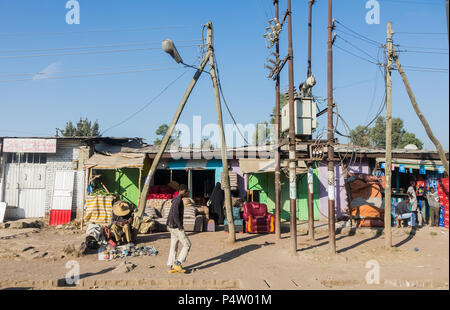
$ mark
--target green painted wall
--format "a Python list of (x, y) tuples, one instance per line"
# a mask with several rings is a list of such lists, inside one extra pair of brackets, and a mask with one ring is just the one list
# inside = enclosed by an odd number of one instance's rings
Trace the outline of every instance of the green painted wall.
[[(124, 201), (132, 204), (137, 205), (139, 198), (139, 169), (135, 168), (121, 168), (123, 169), (109, 170), (102, 170), (102, 181), (109, 191), (120, 195), (120, 199)], [(142, 178), (145, 179), (144, 175)]]
[[(274, 173), (263, 173), (259, 174), (249, 174), (248, 185), (248, 190), (260, 190), (260, 202), (266, 204), (269, 212), (273, 213), (275, 209), (275, 196)], [(297, 219), (302, 220), (308, 220), (307, 191), (307, 174), (297, 175)], [(281, 177), (281, 218), (288, 221), (290, 217), (290, 210), (289, 189), (288, 178), (283, 175)], [(319, 220), (319, 184), (318, 171), (317, 167), (314, 171), (314, 194), (313, 198), (314, 210), (314, 219)]]

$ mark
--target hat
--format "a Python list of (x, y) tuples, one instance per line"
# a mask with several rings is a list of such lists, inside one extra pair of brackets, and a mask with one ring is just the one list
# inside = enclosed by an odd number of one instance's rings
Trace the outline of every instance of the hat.
[(176, 191), (180, 190), (179, 189), (179, 183), (176, 181), (172, 181), (167, 185)]
[(118, 216), (124, 216), (130, 213), (130, 208), (128, 204), (128, 203), (121, 201), (117, 201), (113, 206), (113, 213)]

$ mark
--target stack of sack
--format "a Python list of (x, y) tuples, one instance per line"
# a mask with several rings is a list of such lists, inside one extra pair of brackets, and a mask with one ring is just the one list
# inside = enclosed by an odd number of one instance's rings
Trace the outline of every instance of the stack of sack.
[(348, 211), (357, 222), (357, 227), (384, 227), (384, 205), (383, 192), (384, 190), (381, 184), (381, 180), (376, 176), (364, 174), (355, 174), (349, 173), (349, 177), (346, 182), (346, 189), (350, 191), (347, 196), (352, 200), (349, 203)]
[[(195, 205), (191, 204), (192, 198), (183, 198), (184, 208), (183, 220), (183, 224), (185, 231), (199, 232), (203, 232), (203, 224), (206, 219), (205, 215), (199, 214)], [(172, 200), (166, 200), (163, 204), (161, 210), (151, 207), (147, 207), (145, 212), (147, 216), (156, 222), (156, 231), (167, 231), (167, 227), (166, 225), (172, 203), (171, 204)]]

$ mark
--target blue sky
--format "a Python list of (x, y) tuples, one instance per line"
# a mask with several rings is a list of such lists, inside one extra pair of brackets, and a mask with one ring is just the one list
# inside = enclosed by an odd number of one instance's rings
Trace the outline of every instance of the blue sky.
[[(66, 0), (0, 0), (0, 136), (45, 136), (54, 135), (56, 127), (63, 128), (66, 121), (87, 117), (91, 120), (98, 120), (102, 130), (115, 125), (143, 106), (185, 70), (160, 49), (161, 39), (170, 38), (176, 43), (185, 62), (193, 63), (198, 59), (199, 51), (196, 46), (201, 38), (201, 26), (211, 19), (215, 29), (215, 47), (225, 96), (238, 122), (244, 124), (260, 122), (269, 119), (274, 103), (274, 82), (266, 78), (268, 70), (263, 67), (269, 54), (263, 38), (267, 20), (274, 15), (272, 0), (186, 1), (128, 1), (80, 0), (80, 25), (66, 24)], [(448, 42), (447, 31), (444, 0), (380, 0), (380, 24), (370, 25), (365, 22), (367, 0), (334, 0), (334, 17), (344, 25), (377, 42), (385, 42), (387, 21), (392, 21), (395, 31), (394, 41), (402, 50), (434, 52), (430, 53), (403, 52), (400, 61), (407, 66), (448, 69)], [(334, 74), (335, 96), (340, 113), (352, 128), (370, 121), (375, 115), (383, 97), (384, 88), (382, 76), (376, 65), (334, 48)], [(420, 72), (406, 70), (417, 99), (434, 132), (445, 148), (449, 149), (449, 111), (448, 72)], [(194, 72), (188, 72), (142, 112), (123, 124), (108, 131), (107, 136), (143, 137), (150, 143), (154, 140), (156, 127), (169, 122)], [(317, 0), (313, 11), (313, 71), (318, 82), (313, 91), (317, 97), (326, 97), (327, 0)], [(297, 87), (305, 79), (307, 48), (307, 0), (293, 0), (294, 79)], [(201, 115), (203, 124), (216, 122), (214, 95), (208, 75), (202, 75), (179, 122), (191, 124), (193, 115)], [(393, 72), (393, 116), (404, 119), (406, 129), (413, 132), (424, 142), (427, 149), (434, 149), (412, 107), (398, 72)], [(348, 35), (350, 31), (337, 23), (337, 34), (373, 57), (383, 59), (382, 54), (376, 46)], [(338, 37), (335, 44), (366, 59), (370, 57)], [(287, 32), (285, 28), (281, 41), (281, 55), (287, 54)], [(282, 89), (288, 89), (287, 66), (282, 75)], [(326, 126), (326, 115), (319, 118), (319, 129)], [(231, 124), (231, 119), (224, 109), (224, 121)], [(97, 51), (126, 50), (122, 52), (97, 53)], [(287, 1), (281, 1), (281, 11), (285, 10)], [(427, 51), (416, 47), (433, 47)], [(78, 75), (94, 75), (87, 77), (73, 77)], [(417, 32), (434, 33), (426, 36)], [(32, 57), (19, 57), (25, 55), (40, 55)], [(72, 77), (55, 80), (59, 76)], [(344, 132), (344, 128), (339, 124), (339, 131)]]

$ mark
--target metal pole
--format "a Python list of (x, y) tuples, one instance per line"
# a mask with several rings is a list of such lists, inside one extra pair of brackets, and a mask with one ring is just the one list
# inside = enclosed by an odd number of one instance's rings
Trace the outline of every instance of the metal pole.
[(439, 141), (434, 135), (428, 122), (425, 117), (422, 113), (419, 107), (412, 90), (405, 72), (402, 67), (399, 60), (397, 55), (395, 49), (391, 52), (393, 53), (393, 57), (395, 61), (397, 69), (401, 76), (408, 94), (410, 98), (411, 103), (425, 130), (428, 136), (435, 146), (439, 154), (440, 159), (448, 175), (449, 172), (449, 164), (447, 159), (443, 148)]
[(312, 74), (312, 60), (311, 62), (312, 56), (312, 7), (315, 1), (316, 0), (309, 0), (309, 11), (308, 30), (308, 66), (307, 77), (310, 77)]
[(229, 182), (228, 159), (227, 161), (226, 148), (227, 148), (223, 126), (222, 112), (219, 91), (218, 83), (216, 75), (214, 56), (213, 37), (213, 27), (211, 22), (207, 22), (207, 42), (209, 53), (210, 72), (214, 90), (216, 106), (217, 116), (217, 120), (221, 137), (221, 152), (223, 171), (223, 185), (225, 197), (225, 201), (226, 215), (228, 223), (229, 230), (228, 239), (229, 242), (235, 242), (236, 239), (235, 234), (235, 230), (231, 207), (231, 198)]
[(334, 160), (334, 150), (333, 145), (334, 141), (333, 124), (333, 70), (332, 37), (333, 26), (332, 15), (332, 0), (328, 0), (328, 5), (328, 75), (328, 105), (327, 109), (328, 117), (328, 151), (327, 149), (328, 157), (328, 213), (329, 235), (329, 250), (331, 255), (336, 254), (335, 233), (335, 193), (334, 195), (335, 187)]
[(313, 240), (315, 239), (314, 234), (314, 217), (313, 196), (314, 190), (313, 181), (314, 179), (313, 168), (310, 162), (308, 165), (308, 218), (308, 227), (309, 237)]
[(392, 63), (392, 52), (393, 48), (392, 39), (393, 32), (392, 31), (392, 23), (388, 21), (387, 28), (387, 54), (386, 77), (386, 153), (385, 176), (385, 215), (384, 219), (385, 235), (385, 245), (387, 249), (392, 247), (391, 218), (391, 214), (392, 172), (392, 111), (391, 101), (392, 85), (391, 77)]
[(162, 141), (159, 149), (153, 161), (150, 169), (146, 177), (145, 181), (140, 197), (138, 208), (136, 215), (133, 227), (137, 232), (140, 227), (144, 213), (146, 201), (146, 198), (148, 194), (150, 183), (154, 176), (158, 165), (161, 158), (167, 146), (169, 139), (172, 134), (176, 124), (192, 91), (198, 80), (209, 58), (210, 54), (209, 51), (204, 57), (192, 80), (187, 88), (185, 93), (180, 103), (172, 121)]
[[(309, 233), (309, 237), (313, 240), (315, 239), (314, 234), (314, 221), (313, 190), (314, 192), (313, 185), (313, 172), (312, 167), (310, 162), (308, 165), (308, 221), (309, 227), (308, 231)], [(312, 7), (315, 1), (316, 0), (309, 0), (309, 9), (308, 32), (308, 66), (307, 77), (310, 77), (312, 74), (312, 60), (311, 62), (312, 56)]]
[(296, 155), (295, 122), (296, 118), (294, 114), (294, 69), (293, 58), (292, 35), (292, 19), (291, 0), (287, 0), (288, 28), (288, 44), (289, 66), (289, 142), (289, 177), (290, 199), (290, 226), (291, 248), (291, 252), (295, 254), (297, 250), (297, 238), (296, 215), (296, 199), (297, 195), (296, 184)]
[[(280, 126), (280, 77), (278, 73), (276, 79), (275, 94), (276, 98), (275, 105), (275, 118), (276, 142), (277, 146), (275, 156), (275, 231), (276, 237), (279, 241), (281, 238), (281, 216), (280, 206), (281, 186), (280, 175), (281, 177), (280, 166), (280, 155), (279, 150)], [(277, 19), (279, 20), (279, 0), (274, 0), (275, 8), (275, 14)], [(276, 52), (279, 56), (279, 40), (277, 40), (276, 45)]]

